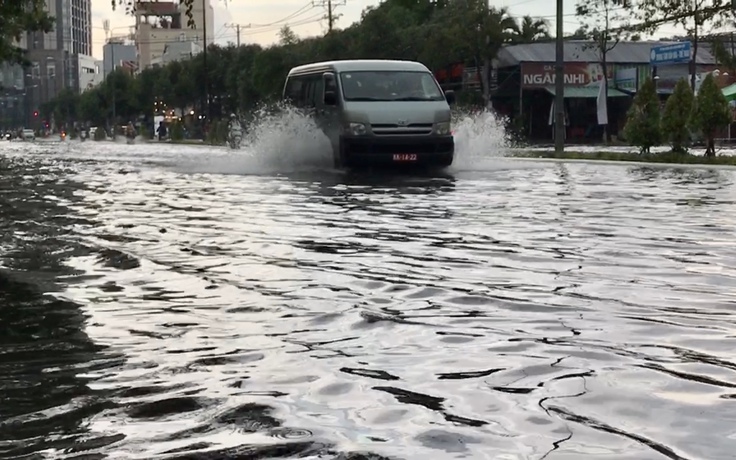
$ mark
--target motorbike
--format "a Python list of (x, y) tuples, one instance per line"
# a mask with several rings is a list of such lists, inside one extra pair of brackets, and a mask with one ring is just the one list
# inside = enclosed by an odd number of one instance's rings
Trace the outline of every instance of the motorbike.
[(228, 144), (229, 148), (234, 149), (238, 149), (241, 147), (242, 141), (242, 133), (240, 132), (235, 132), (228, 135)]
[(135, 130), (129, 130), (131, 131), (126, 131), (125, 138), (126, 136), (126, 143), (130, 145), (135, 143), (136, 134)]

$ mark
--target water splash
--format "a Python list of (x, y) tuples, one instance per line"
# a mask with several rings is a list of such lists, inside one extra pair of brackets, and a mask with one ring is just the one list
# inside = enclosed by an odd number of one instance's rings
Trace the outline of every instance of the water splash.
[[(179, 172), (245, 175), (251, 175), (333, 170), (331, 144), (312, 119), (302, 114), (299, 110), (284, 104), (263, 105), (251, 114), (245, 128), (245, 135), (241, 149), (235, 150), (220, 146), (150, 143), (138, 137), (133, 145), (128, 144), (124, 136), (118, 136), (114, 142), (83, 142), (67, 140), (63, 151), (65, 155), (96, 160), (146, 162), (158, 163)], [(503, 158), (515, 144), (505, 128), (506, 120), (489, 111), (473, 112), (459, 110), (452, 115), (456, 144), (455, 162), (448, 172), (471, 171), (482, 171), (520, 167), (520, 162)]]
[(244, 137), (241, 149), (220, 151), (218, 155), (210, 155), (187, 162), (181, 167), (190, 172), (198, 172), (228, 174), (254, 174), (301, 171), (312, 169), (328, 169), (332, 167), (332, 154), (330, 142), (311, 118), (305, 116), (296, 109), (285, 104), (279, 103), (271, 105), (265, 105), (255, 111), (251, 117), (251, 121), (246, 124)]
[(453, 121), (456, 151), (454, 162), (450, 171), (471, 171), (519, 168), (519, 162), (504, 157), (509, 153), (516, 143), (511, 132), (506, 129), (509, 120), (490, 110), (475, 111), (467, 110), (458, 110), (453, 115)]
[[(312, 120), (293, 108), (282, 104), (265, 106), (258, 110), (248, 126), (241, 150), (208, 157), (205, 162), (198, 161), (185, 167), (190, 171), (235, 174), (253, 174), (271, 172), (288, 172), (309, 169), (332, 169), (331, 147), (329, 141)], [(508, 167), (509, 161), (500, 161), (514, 143), (505, 128), (506, 120), (490, 111), (474, 112), (460, 110), (453, 114), (453, 124), (455, 128), (456, 154), (452, 170), (488, 170)]]

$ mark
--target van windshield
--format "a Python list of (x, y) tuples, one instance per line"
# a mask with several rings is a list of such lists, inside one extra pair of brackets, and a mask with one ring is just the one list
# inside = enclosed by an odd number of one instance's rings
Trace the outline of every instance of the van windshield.
[(357, 71), (340, 73), (340, 79), (344, 101), (440, 101), (445, 99), (444, 95), (432, 75), (428, 72), (414, 71)]

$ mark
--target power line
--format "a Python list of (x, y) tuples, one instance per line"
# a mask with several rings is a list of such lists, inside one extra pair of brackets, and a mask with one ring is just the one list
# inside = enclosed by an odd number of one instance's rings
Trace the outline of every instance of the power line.
[(341, 6), (346, 5), (346, 0), (313, 0), (313, 5), (322, 7), (327, 9), (327, 13), (326, 18), (328, 21), (328, 33), (333, 31), (334, 23), (341, 15), (335, 15), (334, 10), (337, 6)]
[(239, 24), (227, 24), (223, 27), (229, 28), (233, 28), (236, 30), (237, 38), (237, 39), (236, 43), (239, 48), (241, 45), (241, 25)]

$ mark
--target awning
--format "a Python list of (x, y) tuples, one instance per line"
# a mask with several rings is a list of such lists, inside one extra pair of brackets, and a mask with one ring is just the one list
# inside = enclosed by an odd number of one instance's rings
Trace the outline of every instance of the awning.
[[(597, 98), (600, 88), (597, 84), (594, 86), (579, 87), (567, 86), (564, 89), (564, 98)], [(612, 88), (608, 88), (608, 97), (629, 97), (629, 95), (619, 90)], [(550, 94), (555, 95), (555, 87), (544, 87)]]
[(722, 87), (722, 92), (725, 97), (729, 101), (736, 99), (736, 83), (735, 83), (723, 88)]

